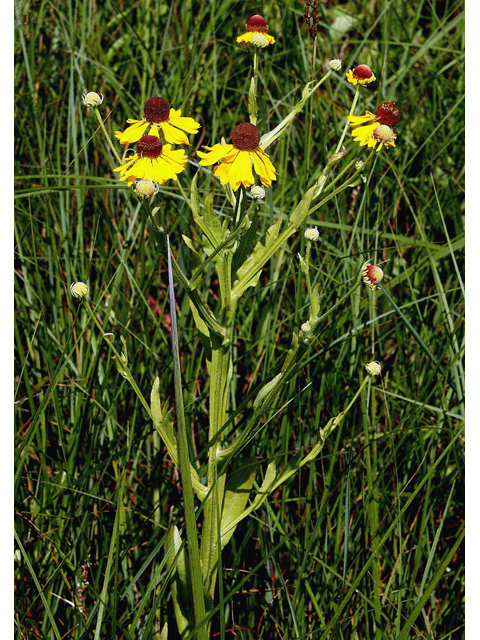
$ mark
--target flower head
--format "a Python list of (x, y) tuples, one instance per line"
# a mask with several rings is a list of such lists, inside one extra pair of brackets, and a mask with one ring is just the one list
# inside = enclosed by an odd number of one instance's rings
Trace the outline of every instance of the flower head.
[(136, 153), (126, 159), (124, 164), (114, 169), (114, 171), (120, 171), (120, 181), (127, 180), (129, 185), (133, 184), (137, 180), (149, 180), (156, 183), (161, 184), (170, 179), (176, 180), (178, 174), (183, 171), (187, 158), (183, 149), (179, 150), (172, 150), (170, 144), (163, 145), (158, 136), (154, 135), (146, 135), (141, 137), (137, 144)]
[(380, 104), (373, 114), (367, 110), (363, 116), (348, 116), (349, 126), (353, 129), (352, 134), (353, 138), (360, 143), (361, 146), (367, 145), (372, 148), (380, 141), (377, 151), (384, 146), (387, 148), (391, 146), (395, 146), (396, 135), (394, 129), (400, 117), (400, 111), (392, 101)]
[(140, 120), (128, 119), (127, 122), (131, 125), (123, 132), (119, 131), (115, 132), (115, 136), (119, 140), (120, 144), (128, 144), (136, 142), (145, 134), (148, 128), (150, 135), (160, 136), (160, 131), (162, 132), (167, 142), (173, 144), (190, 144), (186, 133), (192, 134), (197, 132), (200, 126), (191, 118), (181, 116), (181, 110), (176, 110), (170, 107), (167, 101), (160, 97), (152, 97), (144, 104), (144, 118)]
[(365, 365), (365, 368), (367, 372), (371, 375), (376, 376), (380, 374), (381, 370), (381, 366), (379, 362), (378, 361), (374, 361)]
[[(237, 43), (245, 43), (248, 47), (251, 44), (258, 47), (264, 47), (275, 43), (275, 39), (267, 33), (268, 29), (267, 23), (263, 17), (259, 15), (253, 15), (248, 21), (245, 26), (246, 31), (247, 32), (236, 38)], [(258, 34), (262, 36), (262, 38), (258, 38)]]
[(362, 64), (354, 68), (354, 69), (347, 72), (346, 77), (347, 81), (353, 85), (363, 85), (368, 84), (375, 81), (376, 78), (371, 69), (368, 65)]
[(75, 298), (79, 299), (83, 299), (89, 293), (89, 289), (87, 285), (85, 283), (81, 282), (71, 283), (70, 289), (71, 295)]
[(94, 92), (90, 92), (86, 94), (82, 94), (82, 98), (84, 106), (93, 107), (97, 107), (102, 104), (104, 99), (103, 94), (98, 94)]
[(370, 259), (363, 266), (361, 272), (364, 281), (371, 290), (375, 290), (378, 284), (382, 281), (383, 277), (383, 270), (379, 266), (370, 264)]
[(209, 166), (222, 159), (221, 164), (216, 166), (214, 170), (215, 175), (220, 179), (222, 185), (229, 183), (234, 190), (238, 189), (241, 183), (246, 187), (254, 185), (254, 178), (252, 170), (252, 165), (255, 172), (260, 178), (261, 183), (265, 186), (270, 186), (273, 180), (276, 180), (276, 171), (268, 156), (260, 146), (260, 133), (257, 127), (250, 123), (242, 123), (233, 130), (231, 137), (231, 144), (217, 144), (211, 147), (204, 146), (208, 153), (197, 151), (201, 158), (200, 166)]

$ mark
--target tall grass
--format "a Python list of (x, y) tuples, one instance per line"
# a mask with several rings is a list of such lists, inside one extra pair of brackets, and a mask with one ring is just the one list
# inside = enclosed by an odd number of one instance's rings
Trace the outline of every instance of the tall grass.
[[(275, 127), (300, 99), (304, 84), (323, 75), (327, 59), (341, 56), (344, 69), (320, 88), (270, 153), (281, 179), (258, 217), (258, 235), (280, 216), (286, 216), (318, 177), (340, 138), (353, 95), (343, 73), (362, 61), (374, 69), (379, 82), (362, 94), (359, 112), (391, 99), (402, 111), (396, 148), (377, 155), (362, 185), (344, 192), (310, 215), (307, 226), (317, 226), (321, 237), (310, 254), (312, 286), (320, 282), (320, 305), (326, 311), (348, 290), (363, 261), (371, 258), (385, 270), (385, 288), (438, 362), (436, 366), (385, 295), (362, 289), (333, 313), (267, 422), (232, 467), (256, 455), (283, 465), (302, 447), (308, 452), (317, 441), (320, 429), (352, 400), (370, 360), (382, 361), (382, 379), (368, 384), (319, 457), (278, 488), (273, 500), (240, 523), (223, 555), (212, 631), (224, 638), (461, 638), (464, 634), (464, 330), (464, 63), (464, 8), (462, 2), (353, 2), (321, 5), (315, 65), (312, 70), (313, 43), (302, 21), (304, 5), (294, 1), (245, 4), (231, 1), (106, 3), (16, 1), (15, 276), (15, 620), (18, 638), (157, 638), (168, 620), (170, 639), (176, 637), (165, 537), (171, 521), (183, 525), (179, 478), (142, 404), (118, 370), (88, 312), (68, 294), (71, 281), (88, 281), (102, 330), (126, 341), (130, 367), (146, 398), (157, 375), (162, 399), (174, 400), (167, 267), (148, 230), (141, 207), (111, 171), (116, 162), (93, 117), (88, 117), (80, 95), (91, 90), (104, 93), (103, 117), (110, 137), (154, 95), (160, 95), (202, 124), (190, 153), (184, 186), (198, 170), (194, 149), (228, 138), (233, 127), (246, 119), (252, 56), (234, 42), (250, 14), (264, 14), (277, 43), (262, 54), (259, 88), (263, 133)], [(256, 288), (247, 289), (237, 315), (230, 414), (251, 412), (256, 391), (284, 361), (292, 333), (309, 317), (307, 291), (296, 253), (304, 253), (304, 235), (300, 232), (272, 259)], [(175, 286), (184, 402), (191, 457), (204, 477), (208, 394), (203, 347), (182, 288)], [(160, 189), (173, 247), (181, 267), (192, 268), (181, 234), (198, 243), (200, 234), (174, 183)], [(215, 189), (217, 211), (225, 202), (218, 182), (209, 171), (201, 171), (202, 196)], [(348, 136), (346, 160), (365, 156)], [(215, 281), (203, 293), (216, 300)]]

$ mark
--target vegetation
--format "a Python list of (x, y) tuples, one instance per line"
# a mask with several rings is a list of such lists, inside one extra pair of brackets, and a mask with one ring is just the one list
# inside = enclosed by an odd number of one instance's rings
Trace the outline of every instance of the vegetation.
[[(167, 253), (143, 203), (112, 169), (119, 166), (92, 109), (84, 106), (81, 95), (93, 90), (105, 97), (98, 112), (118, 153), (123, 152), (113, 133), (124, 129), (127, 118), (139, 118), (147, 99), (158, 95), (202, 125), (185, 150), (190, 161), (177, 181), (163, 183), (153, 200), (166, 227), (177, 267), (190, 277), (197, 264), (188, 243), (201, 248), (203, 231), (184, 198), (195, 175), (201, 203), (213, 192), (213, 207), (221, 220), (232, 215), (231, 206), (211, 167), (199, 168), (195, 151), (230, 138), (233, 127), (247, 121), (253, 50), (235, 43), (251, 14), (262, 13), (276, 42), (259, 53), (258, 128), (265, 135), (292, 112), (307, 84), (327, 74), (329, 59), (340, 58), (343, 69), (330, 73), (268, 151), (279, 177), (258, 206), (251, 242), (258, 241), (276, 221), (286, 221), (321, 175), (340, 142), (355, 93), (344, 74), (361, 62), (371, 66), (378, 81), (360, 88), (356, 115), (391, 100), (401, 110), (395, 147), (372, 153), (345, 135), (345, 155), (329, 166), (325, 202), (315, 201), (299, 227), (265, 264), (257, 284), (243, 291), (229, 337), (234, 370), (229, 382), (225, 445), (244, 433), (261, 400), (269, 400), (254, 431), (229, 460), (228, 473), (256, 464), (252, 500), (272, 468), (292, 470), (257, 509), (241, 520), (222, 552), (211, 615), (210, 637), (256, 639), (438, 639), (464, 637), (464, 3), (384, 0), (318, 4), (318, 31), (312, 38), (301, 1), (240, 3), (233, 0), (104, 2), (16, 1), (15, 86), (15, 618), (17, 638), (163, 638), (177, 638), (178, 562), (171, 545), (174, 524), (185, 540), (184, 476), (179, 473), (152, 418), (151, 390), (158, 376), (161, 403), (168, 401), (176, 429), (180, 398), (175, 389), (172, 345), (178, 342), (188, 455), (201, 480), (208, 475), (210, 377), (205, 363), (209, 348), (198, 329), (186, 289), (176, 280), (177, 341), (169, 298)], [(314, 290), (323, 319), (279, 389), (265, 386), (281, 373), (294, 336), (309, 318)], [(221, 288), (212, 260), (206, 264), (198, 290), (220, 320)], [(361, 266), (370, 259), (384, 270), (383, 286), (373, 292), (359, 282)], [(334, 195), (343, 168), (369, 157), (362, 176)], [(70, 295), (71, 283), (88, 282), (89, 297), (80, 301)], [(369, 378), (364, 365), (379, 360), (382, 375)], [(310, 245), (303, 232), (317, 226), (319, 239)], [(145, 404), (125, 375), (122, 353)], [(199, 533), (206, 514), (196, 494)], [(309, 246), (309, 277), (301, 264)], [(315, 452), (305, 465), (291, 464)], [(197, 630), (182, 637), (202, 637)]]

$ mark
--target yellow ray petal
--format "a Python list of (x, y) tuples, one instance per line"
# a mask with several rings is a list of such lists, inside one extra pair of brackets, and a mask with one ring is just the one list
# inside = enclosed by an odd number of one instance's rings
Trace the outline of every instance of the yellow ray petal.
[(196, 122), (193, 118), (181, 116), (181, 110), (177, 110), (171, 109), (170, 112), (169, 123), (178, 128), (188, 133), (192, 134), (197, 132), (200, 127), (200, 124)]
[(215, 144), (208, 153), (197, 151), (197, 155), (199, 155), (202, 159), (199, 164), (202, 166), (208, 166), (213, 164), (221, 159), (233, 149), (234, 149), (233, 145), (227, 145)]
[(232, 178), (237, 186), (241, 183), (245, 186), (250, 186), (254, 184), (254, 178), (252, 170), (252, 164), (249, 152), (247, 151), (240, 151), (235, 160), (231, 163), (230, 174), (230, 183), (233, 187)]
[(148, 127), (149, 123), (143, 120), (139, 121), (136, 121), (129, 127), (123, 132), (117, 131), (115, 134), (116, 138), (119, 140), (120, 144), (124, 144), (136, 142), (141, 138), (144, 132)]
[(189, 144), (188, 138), (184, 132), (178, 129), (167, 122), (163, 122), (161, 125), (163, 131), (166, 139), (169, 143), (178, 144)]

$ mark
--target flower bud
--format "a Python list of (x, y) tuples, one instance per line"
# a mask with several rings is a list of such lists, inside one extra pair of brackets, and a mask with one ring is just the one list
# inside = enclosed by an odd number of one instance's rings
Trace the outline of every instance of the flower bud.
[(263, 199), (265, 195), (265, 189), (261, 186), (256, 185), (252, 187), (250, 191), (251, 196), (256, 199)]
[(86, 106), (95, 108), (102, 104), (104, 99), (103, 94), (98, 95), (98, 94), (94, 92), (90, 92), (86, 94), (82, 94), (83, 104)]
[(384, 142), (385, 143), (389, 143), (394, 136), (392, 129), (386, 125), (380, 125), (373, 131), (372, 135), (375, 140)]
[(258, 48), (265, 48), (268, 44), (266, 37), (261, 33), (253, 33), (253, 34), (250, 41), (252, 45)]
[(143, 179), (137, 181), (134, 186), (134, 192), (138, 195), (142, 197), (150, 197), (154, 195), (158, 192), (159, 188), (158, 184), (150, 180)]
[(338, 59), (333, 59), (328, 62), (328, 67), (333, 70), (336, 71), (340, 71), (342, 66), (342, 64), (340, 60)]
[(379, 362), (378, 361), (374, 361), (365, 365), (365, 368), (367, 372), (371, 375), (376, 376), (380, 374), (381, 370), (381, 366)]
[(312, 228), (310, 228), (305, 231), (304, 236), (308, 241), (316, 241), (319, 237), (319, 232), (316, 226)]
[(383, 270), (378, 266), (369, 264), (370, 260), (363, 265), (361, 272), (363, 280), (371, 290), (375, 290), (378, 284), (382, 281), (383, 277)]
[(309, 319), (308, 321), (307, 321), (301, 325), (301, 329), (303, 332), (303, 333), (307, 334), (311, 333), (312, 329), (311, 323)]
[(355, 167), (357, 171), (359, 170), (363, 167), (364, 163), (365, 162), (361, 160), (357, 160), (355, 164)]
[(70, 290), (71, 294), (74, 298), (79, 299), (83, 299), (89, 292), (89, 288), (85, 283), (81, 282), (71, 283)]

